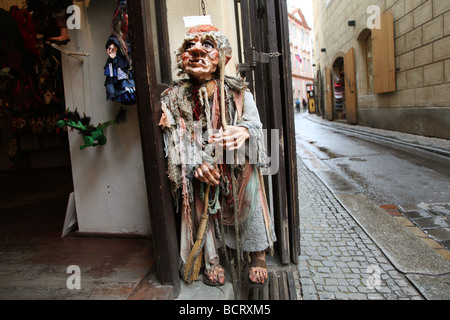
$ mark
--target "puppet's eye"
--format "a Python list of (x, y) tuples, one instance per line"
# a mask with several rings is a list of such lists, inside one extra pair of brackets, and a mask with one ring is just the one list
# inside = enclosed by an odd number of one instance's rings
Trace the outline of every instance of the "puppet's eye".
[(194, 47), (195, 46), (195, 42), (191, 42), (193, 41), (189, 42), (185, 45), (185, 50), (188, 50)]
[(205, 40), (202, 45), (204, 45), (202, 46), (206, 49), (214, 49), (214, 44), (209, 40)]

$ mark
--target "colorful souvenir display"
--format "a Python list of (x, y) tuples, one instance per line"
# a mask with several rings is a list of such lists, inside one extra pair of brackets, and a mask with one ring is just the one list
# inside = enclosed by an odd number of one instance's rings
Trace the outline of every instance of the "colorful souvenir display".
[(11, 164), (15, 169), (21, 156), (23, 146), (32, 145), (37, 150), (45, 146), (47, 141), (55, 141), (54, 137), (60, 132), (55, 123), (65, 111), (60, 52), (45, 44), (53, 37), (59, 34), (54, 15), (56, 6), (61, 7), (67, 1), (47, 0), (28, 0), (23, 8), (12, 6), (9, 12), (0, 8), (0, 118), (7, 121), (10, 126), (11, 140), (8, 144)]
[(342, 111), (344, 110), (345, 102), (345, 89), (343, 81), (339, 80), (339, 81), (335, 83), (335, 103), (336, 111)]

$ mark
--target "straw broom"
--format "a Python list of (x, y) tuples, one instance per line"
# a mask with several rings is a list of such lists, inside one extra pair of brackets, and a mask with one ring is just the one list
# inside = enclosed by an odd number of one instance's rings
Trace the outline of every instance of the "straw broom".
[(198, 277), (202, 264), (202, 252), (204, 241), (208, 220), (208, 214), (209, 198), (210, 186), (208, 183), (205, 193), (204, 206), (204, 210), (201, 219), (200, 225), (197, 234), (196, 241), (187, 259), (184, 271), (184, 279), (188, 284), (198, 279)]

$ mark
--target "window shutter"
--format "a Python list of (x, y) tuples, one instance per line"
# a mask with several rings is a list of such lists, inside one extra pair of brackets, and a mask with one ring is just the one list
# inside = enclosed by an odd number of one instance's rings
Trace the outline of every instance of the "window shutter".
[(379, 17), (381, 29), (372, 29), (373, 70), (374, 93), (384, 93), (396, 91), (395, 76), (396, 78), (395, 69), (395, 59), (394, 36), (394, 27), (393, 14), (390, 12), (385, 12)]

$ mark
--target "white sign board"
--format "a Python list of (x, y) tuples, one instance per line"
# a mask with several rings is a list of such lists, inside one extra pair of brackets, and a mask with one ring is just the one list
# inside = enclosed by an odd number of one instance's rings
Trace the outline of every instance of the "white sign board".
[(189, 16), (183, 17), (184, 23), (185, 23), (185, 27), (188, 28), (198, 25), (212, 25), (211, 18), (210, 14), (205, 16)]

